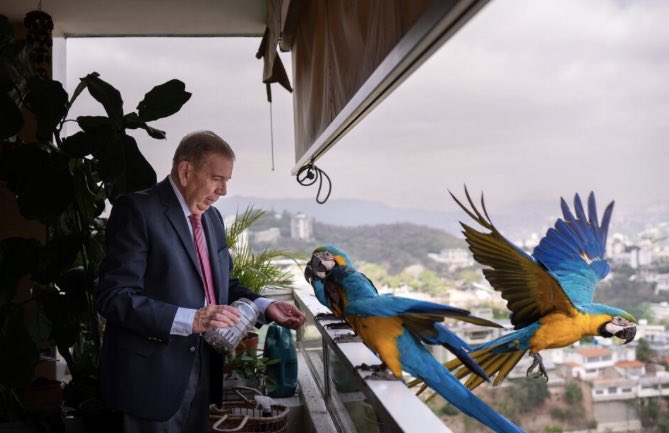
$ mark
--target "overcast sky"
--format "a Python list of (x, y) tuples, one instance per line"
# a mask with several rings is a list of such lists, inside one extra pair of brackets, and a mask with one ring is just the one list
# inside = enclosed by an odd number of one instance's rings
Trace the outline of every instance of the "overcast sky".
[[(334, 181), (332, 198), (354, 198), (380, 201), (392, 206), (447, 210), (455, 209), (446, 189), (458, 191), (465, 182), (475, 191), (484, 190), (489, 203), (503, 205), (535, 200), (555, 200), (564, 195), (594, 190), (602, 201), (616, 199), (618, 210), (669, 202), (669, 149), (669, 1), (576, 0), (495, 0), (490, 3), (382, 104), (317, 163)], [(199, 129), (212, 129), (231, 143), (238, 156), (229, 194), (273, 198), (314, 197), (316, 189), (299, 186), (290, 174), (294, 163), (292, 96), (279, 87), (274, 87), (274, 121), (275, 171), (271, 171), (269, 109), (261, 81), (262, 63), (254, 57), (260, 39), (70, 39), (67, 46), (68, 86), (71, 92), (80, 77), (95, 70), (123, 94), (126, 112), (133, 111), (147, 90), (174, 77), (184, 81), (193, 98), (175, 115), (153, 125), (168, 132), (167, 141), (156, 141), (135, 133), (142, 150), (162, 178), (168, 173), (174, 148), (184, 133)], [(75, 105), (75, 114), (90, 114), (98, 110), (88, 96)]]

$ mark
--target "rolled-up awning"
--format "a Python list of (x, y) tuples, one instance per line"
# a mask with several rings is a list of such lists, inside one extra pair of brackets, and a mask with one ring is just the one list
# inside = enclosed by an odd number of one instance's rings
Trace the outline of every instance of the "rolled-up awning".
[(289, 0), (284, 0), (283, 4), (275, 9), (281, 14), (281, 48), (292, 51), (294, 98), (295, 159), (294, 175), (299, 168), (320, 157), (378, 104), (486, 4), (488, 0)]

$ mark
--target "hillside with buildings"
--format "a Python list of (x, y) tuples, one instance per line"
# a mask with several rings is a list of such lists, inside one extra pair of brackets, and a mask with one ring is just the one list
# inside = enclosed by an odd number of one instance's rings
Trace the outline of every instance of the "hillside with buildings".
[[(611, 271), (596, 292), (596, 301), (626, 309), (639, 318), (636, 339), (626, 346), (617, 341), (597, 337), (566, 348), (542, 351), (550, 380), (546, 385), (543, 380), (524, 378), (531, 359), (524, 357), (501, 386), (482, 385), (476, 392), (505, 415), (517, 422), (529, 433), (591, 433), (620, 432), (669, 433), (669, 284), (669, 223), (658, 223), (633, 236), (610, 232), (607, 248)], [(321, 223), (303, 214), (283, 213), (268, 216), (248, 237), (256, 249), (269, 246), (298, 251), (306, 256), (317, 245), (331, 243), (349, 252), (357, 267), (373, 281), (381, 292), (431, 300), (472, 310), (477, 315), (494, 319), (506, 325), (506, 329), (483, 328), (458, 322), (447, 324), (473, 346), (482, 343), (511, 330), (506, 303), (488, 284), (462, 240), (440, 230), (412, 224), (387, 224), (347, 227)], [(481, 430), (459, 414), (438, 397), (429, 404), (456, 431), (473, 433)], [(438, 346), (433, 353), (442, 361), (449, 360), (450, 354)], [(532, 237), (521, 245), (529, 252), (540, 238)], [(296, 274), (300, 279), (301, 269), (295, 269)]]
[(400, 223), (357, 226), (341, 226), (322, 223), (301, 213), (293, 214), (285, 212), (278, 214), (271, 214), (255, 226), (250, 236), (254, 248), (259, 249), (267, 247), (280, 248), (298, 252), (306, 256), (316, 247), (325, 244), (332, 244), (346, 251), (355, 262), (377, 263), (392, 273), (398, 273), (408, 267), (415, 265), (426, 267), (439, 268), (439, 264), (430, 258), (429, 254), (437, 254), (449, 248), (464, 247), (464, 242), (442, 230), (409, 223)]

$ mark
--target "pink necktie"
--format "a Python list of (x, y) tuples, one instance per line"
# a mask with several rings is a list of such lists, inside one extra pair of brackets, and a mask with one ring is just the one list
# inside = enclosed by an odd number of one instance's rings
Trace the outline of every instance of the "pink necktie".
[(201, 215), (189, 215), (188, 218), (190, 221), (193, 228), (194, 236), (194, 242), (201, 269), (201, 274), (205, 289), (207, 304), (216, 304), (216, 297), (212, 278), (211, 265), (209, 260), (207, 247), (205, 242), (201, 220)]

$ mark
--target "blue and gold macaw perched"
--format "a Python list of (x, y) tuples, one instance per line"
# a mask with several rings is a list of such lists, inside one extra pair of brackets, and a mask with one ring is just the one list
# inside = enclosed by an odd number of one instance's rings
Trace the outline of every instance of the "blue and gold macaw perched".
[[(548, 378), (539, 352), (544, 349), (566, 347), (587, 336), (618, 337), (628, 343), (634, 339), (636, 332), (635, 317), (620, 309), (592, 302), (596, 286), (609, 272), (609, 265), (605, 257), (606, 238), (614, 202), (606, 206), (600, 226), (597, 215), (594, 193), (589, 194), (587, 216), (579, 195), (575, 195), (574, 204), (575, 216), (563, 198), (561, 204), (563, 215), (547, 233), (530, 256), (503, 237), (490, 220), (482, 196), (481, 203), (483, 214), (477, 209), (465, 187), (465, 193), (471, 209), (467, 208), (451, 193), (452, 197), (465, 212), (488, 232), (480, 232), (463, 223), (464, 235), (476, 261), (485, 266), (483, 273), (494, 289), (500, 292), (511, 312), (511, 322), (516, 331), (475, 347), (472, 356), (491, 378), (495, 375), (493, 385), (499, 384), (528, 350), (534, 359), (527, 373), (528, 377), (539, 367), (539, 375)], [(456, 359), (445, 365), (460, 379), (473, 372)], [(471, 390), (483, 382), (479, 376), (471, 375), (465, 383)]]
[(346, 254), (332, 246), (316, 248), (305, 270), (305, 277), (312, 286), (319, 301), (332, 311), (334, 315), (345, 320), (368, 347), (378, 354), (385, 367), (389, 368), (395, 377), (400, 378), (403, 370), (416, 377), (420, 378), (458, 409), (481, 422), (498, 433), (522, 433), (520, 429), (480, 400), (453, 376), (443, 365), (439, 363), (421, 343), (442, 345), (454, 353), (469, 370), (481, 375), (483, 380), (488, 380), (487, 376), (469, 356), (469, 346), (441, 323), (444, 318), (453, 318), (481, 325), (500, 327), (495, 323), (470, 315), (468, 311), (440, 304), (389, 295), (380, 296), (371, 281), (363, 274), (355, 270)]

